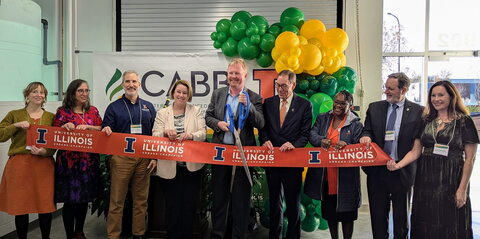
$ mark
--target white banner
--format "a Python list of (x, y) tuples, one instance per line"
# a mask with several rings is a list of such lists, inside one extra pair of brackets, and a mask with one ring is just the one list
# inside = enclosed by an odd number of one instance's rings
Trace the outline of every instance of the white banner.
[[(189, 81), (192, 85), (193, 95), (192, 104), (199, 106), (203, 111), (207, 108), (213, 90), (227, 85), (227, 66), (230, 60), (220, 53), (200, 53), (196, 54), (186, 53), (130, 53), (115, 53), (95, 54), (93, 66), (93, 88), (92, 101), (102, 114), (110, 103), (119, 98), (123, 93), (121, 74), (127, 70), (134, 70), (138, 72), (141, 83), (140, 97), (154, 104), (155, 108), (162, 108), (166, 100), (170, 86), (176, 81), (181, 79)], [(246, 86), (266, 98), (274, 95), (274, 80), (277, 74), (274, 69), (266, 69), (256, 65), (255, 60), (247, 61), (248, 67)]]

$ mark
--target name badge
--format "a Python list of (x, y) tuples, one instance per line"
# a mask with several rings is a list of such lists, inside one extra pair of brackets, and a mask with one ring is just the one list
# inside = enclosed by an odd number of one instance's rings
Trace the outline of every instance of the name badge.
[(394, 141), (395, 139), (395, 131), (386, 131), (385, 134), (385, 141)]
[(438, 155), (447, 156), (448, 156), (449, 147), (448, 145), (440, 144), (438, 144), (438, 143), (434, 145), (434, 148), (433, 153)]
[(142, 125), (140, 124), (132, 124), (131, 126), (130, 133), (133, 134), (142, 134)]
[(27, 149), (25, 150), (31, 150), (31, 146), (29, 145), (28, 144), (25, 148)]

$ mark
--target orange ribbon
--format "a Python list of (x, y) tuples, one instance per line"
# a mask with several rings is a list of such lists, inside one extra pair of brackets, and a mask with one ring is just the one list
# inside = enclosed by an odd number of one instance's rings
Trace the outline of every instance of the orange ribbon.
[[(99, 131), (79, 130), (69, 131), (58, 127), (31, 125), (27, 133), (27, 145), (35, 145), (39, 147), (50, 148), (65, 150), (135, 157), (181, 161), (198, 163), (243, 166), (239, 151), (236, 146), (193, 141), (185, 141), (181, 142), (171, 141), (167, 138), (150, 136), (119, 133), (113, 133), (109, 136)], [(363, 144), (346, 145), (342, 150), (325, 150), (321, 148), (299, 148), (286, 152), (281, 152), (277, 147), (272, 151), (262, 146), (244, 146), (245, 154), (249, 166), (256, 167), (345, 167), (366, 166), (385, 165), (391, 158), (385, 153), (373, 142), (368, 150)]]

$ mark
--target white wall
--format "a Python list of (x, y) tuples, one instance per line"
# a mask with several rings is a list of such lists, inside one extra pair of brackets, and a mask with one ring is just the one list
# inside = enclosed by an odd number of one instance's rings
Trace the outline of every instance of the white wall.
[[(383, 93), (381, 85), (383, 84), (381, 73), (382, 67), (382, 46), (383, 0), (378, 0), (346, 0), (345, 7), (345, 29), (349, 36), (350, 42), (349, 46), (346, 51), (347, 65), (355, 69), (359, 74), (361, 82), (357, 82), (357, 89), (354, 100), (356, 105), (360, 105), (360, 116), (364, 122), (366, 112), (369, 103), (380, 100)], [(368, 199), (366, 183), (366, 175), (361, 173), (362, 187), (362, 204), (368, 204)], [(357, 8), (359, 13), (358, 20), (358, 28), (357, 25)], [(359, 41), (357, 42), (357, 36), (359, 36)], [(357, 1), (360, 3), (355, 5)]]

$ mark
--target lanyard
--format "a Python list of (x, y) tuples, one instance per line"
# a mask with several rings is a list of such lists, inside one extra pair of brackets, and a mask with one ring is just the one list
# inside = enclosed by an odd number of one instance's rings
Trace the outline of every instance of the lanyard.
[[(448, 146), (452, 140), (455, 133), (456, 124), (456, 120), (454, 120), (454, 125), (451, 137), (449, 141), (446, 145)], [(436, 145), (437, 143), (436, 137), (438, 133), (435, 129), (433, 125), (433, 121), (432, 123), (432, 127), (433, 133), (434, 131), (433, 138)]]
[(81, 115), (77, 113), (72, 110), (75, 114), (81, 118), (83, 124), (88, 125), (86, 121), (84, 119), (85, 115), (85, 111), (83, 109), (82, 112), (82, 117)]
[[(133, 122), (131, 114), (127, 105), (124, 99), (123, 101), (128, 112), (131, 124), (132, 125), (134, 125)], [(140, 113), (140, 117), (139, 124), (141, 124), (142, 117), (141, 102), (140, 98), (138, 98), (139, 108)]]

